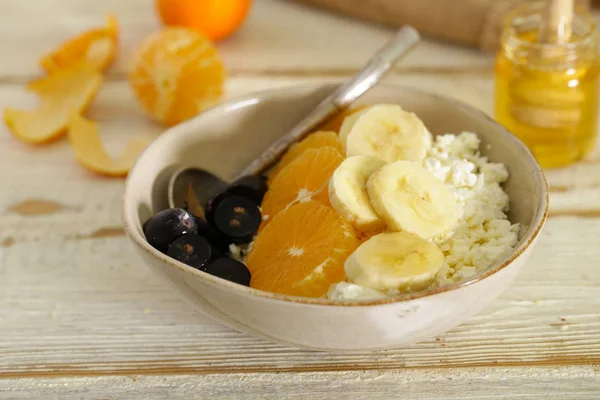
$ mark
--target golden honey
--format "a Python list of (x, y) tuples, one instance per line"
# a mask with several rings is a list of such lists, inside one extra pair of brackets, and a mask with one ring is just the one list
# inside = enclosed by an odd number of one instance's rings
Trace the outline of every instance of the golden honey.
[(565, 166), (583, 158), (595, 147), (598, 118), (598, 65), (596, 28), (592, 18), (585, 10), (577, 10), (573, 23), (573, 32), (568, 42), (560, 44), (543, 42), (538, 39), (544, 23), (543, 3), (533, 3), (515, 9), (507, 18), (495, 66), (495, 118), (527, 145), (543, 167), (547, 168)]

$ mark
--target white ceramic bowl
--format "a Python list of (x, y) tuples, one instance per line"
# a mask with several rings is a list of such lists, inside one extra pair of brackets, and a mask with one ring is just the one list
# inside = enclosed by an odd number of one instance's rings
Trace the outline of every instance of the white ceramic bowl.
[(170, 173), (183, 163), (202, 167), (225, 179), (229, 179), (329, 93), (335, 85), (298, 87), (260, 92), (229, 101), (167, 131), (151, 144), (140, 157), (127, 179), (122, 213), (126, 232), (143, 262), (197, 308), (220, 322), (233, 328), (272, 341), (305, 348), (324, 350), (360, 350), (390, 348), (414, 343), (446, 332), (477, 313), (503, 292), (528, 259), (547, 216), (548, 203), (546, 182), (540, 167), (526, 147), (500, 125), (481, 112), (451, 99), (397, 86), (380, 85), (366, 93), (357, 104), (396, 103), (418, 115), (433, 134), (456, 133), (467, 130), (478, 133), (482, 140), (482, 152), (492, 160), (506, 164), (511, 176), (505, 186), (511, 200), (510, 220), (522, 224), (519, 243), (513, 253), (466, 282), (392, 299), (347, 304), (321, 299), (300, 298), (263, 292), (226, 281), (189, 267), (162, 254), (147, 244), (142, 231), (142, 223), (157, 211), (167, 207), (166, 189)]

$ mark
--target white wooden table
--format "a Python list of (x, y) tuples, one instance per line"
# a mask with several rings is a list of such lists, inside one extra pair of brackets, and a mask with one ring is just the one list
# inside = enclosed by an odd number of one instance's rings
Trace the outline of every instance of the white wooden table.
[[(30, 147), (12, 138), (4, 126), (0, 130), (0, 399), (205, 399), (209, 398), (338, 399), (599, 399), (600, 391), (600, 154), (567, 169), (546, 171), (551, 189), (551, 215), (531, 261), (510, 288), (485, 311), (443, 336), (407, 348), (359, 354), (315, 353), (268, 343), (231, 330), (201, 317), (139, 263), (121, 229), (120, 208), (123, 180), (93, 176), (78, 165), (66, 140), (42, 147)], [(22, 84), (39, 74), (37, 57), (70, 35), (104, 23), (106, 12), (115, 11), (121, 23), (122, 41), (119, 60), (111, 70), (88, 116), (99, 121), (109, 150), (119, 152), (127, 138), (141, 134), (158, 135), (162, 128), (148, 121), (138, 109), (126, 81), (127, 57), (146, 35), (158, 27), (151, 0), (0, 0), (0, 106), (30, 107), (35, 103)], [(355, 71), (391, 35), (390, 31), (285, 1), (256, 0), (250, 19), (236, 37), (218, 45), (229, 69), (228, 97), (266, 88), (342, 79)], [(489, 112), (493, 103), (492, 56), (447, 44), (424, 41), (388, 79), (392, 81), (450, 95)]]

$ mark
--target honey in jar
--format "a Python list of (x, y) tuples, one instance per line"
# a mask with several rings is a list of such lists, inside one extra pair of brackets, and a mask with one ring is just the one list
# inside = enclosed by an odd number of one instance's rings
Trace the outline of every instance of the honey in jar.
[(528, 146), (542, 167), (553, 168), (567, 165), (585, 157), (595, 147), (598, 117), (598, 76), (597, 31), (592, 16), (584, 9), (576, 9), (571, 23), (569, 39), (565, 42), (542, 40), (546, 2), (535, 2), (516, 8), (507, 16), (495, 67), (495, 118)]

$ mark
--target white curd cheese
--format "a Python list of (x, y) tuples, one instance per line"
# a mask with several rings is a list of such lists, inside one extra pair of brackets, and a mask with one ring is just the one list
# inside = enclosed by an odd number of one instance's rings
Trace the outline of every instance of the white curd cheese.
[[(432, 286), (437, 287), (467, 279), (479, 271), (489, 267), (518, 243), (519, 225), (508, 222), (509, 197), (500, 185), (510, 176), (504, 164), (490, 162), (479, 153), (480, 140), (475, 133), (464, 132), (458, 135), (448, 134), (437, 136), (428, 151), (423, 165), (451, 189), (457, 201), (459, 222), (453, 232), (433, 239), (445, 255), (445, 261)], [(350, 282), (343, 282), (331, 286), (327, 298), (334, 300), (361, 300), (385, 298), (392, 295), (359, 286)]]
[(245, 264), (247, 256), (251, 250), (254, 242), (252, 242), (246, 245), (242, 245), (230, 244), (229, 249), (230, 254), (231, 258), (232, 258)]
[(391, 296), (386, 293), (376, 290), (368, 288), (355, 284), (347, 282), (341, 282), (331, 286), (328, 292), (327, 297), (332, 300), (373, 300), (389, 298)]

